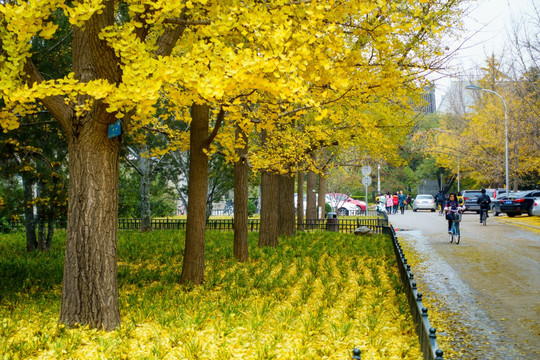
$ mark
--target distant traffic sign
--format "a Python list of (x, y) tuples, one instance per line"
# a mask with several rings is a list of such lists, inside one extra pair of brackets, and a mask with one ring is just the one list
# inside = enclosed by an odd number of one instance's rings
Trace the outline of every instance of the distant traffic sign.
[(367, 176), (371, 174), (371, 170), (372, 171), (370, 166), (368, 164), (367, 166), (363, 166), (361, 170), (362, 174), (365, 176)]
[(362, 184), (367, 187), (367, 186), (371, 185), (372, 181), (371, 177), (365, 176), (362, 180)]

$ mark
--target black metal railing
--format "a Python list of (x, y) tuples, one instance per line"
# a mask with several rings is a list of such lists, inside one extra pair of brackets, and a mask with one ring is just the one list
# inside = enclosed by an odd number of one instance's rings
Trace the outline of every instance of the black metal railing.
[(428, 317), (428, 309), (422, 305), (422, 294), (417, 289), (417, 285), (410, 267), (404, 254), (393, 227), (389, 226), (386, 231), (391, 235), (398, 264), (399, 273), (407, 295), (410, 308), (413, 319), (416, 325), (417, 334), (419, 338), (420, 344), (423, 354), (424, 360), (443, 360), (443, 351), (438, 348), (436, 337), (436, 329), (431, 326)]
[[(300, 223), (296, 222), (297, 231), (323, 231), (327, 230), (347, 233), (351, 233), (359, 227), (364, 226), (368, 227), (375, 233), (383, 233), (383, 228), (388, 226), (388, 218), (382, 215), (377, 216), (375, 212), (372, 214), (367, 214), (373, 217), (360, 216), (355, 218), (320, 219), (306, 220)], [(151, 228), (155, 230), (163, 230), (172, 229), (185, 230), (187, 225), (187, 219), (176, 219), (167, 218), (163, 219), (151, 219)], [(206, 225), (207, 230), (228, 231), (233, 231), (234, 227), (234, 219), (208, 219)], [(141, 220), (132, 218), (120, 218), (118, 221), (118, 230), (138, 230), (141, 226)], [(260, 231), (260, 219), (248, 219), (248, 231)], [(10, 222), (10, 226), (14, 229), (20, 230), (24, 228), (24, 222), (19, 221)], [(57, 227), (61, 228), (65, 228), (65, 224)]]
[[(309, 219), (296, 224), (299, 231), (319, 231), (328, 230), (349, 233), (362, 226), (366, 226), (375, 233), (383, 233), (383, 228), (388, 226), (388, 218), (381, 216), (374, 218), (361, 217), (342, 219)], [(168, 229), (186, 229), (187, 223), (187, 219), (170, 219), (151, 219), (151, 228), (155, 230)], [(234, 227), (234, 219), (208, 219), (206, 225), (206, 230), (229, 231), (233, 231)], [(132, 230), (139, 229), (141, 225), (140, 219), (118, 219), (119, 230)], [(248, 219), (248, 231), (259, 231), (260, 227), (260, 219)]]

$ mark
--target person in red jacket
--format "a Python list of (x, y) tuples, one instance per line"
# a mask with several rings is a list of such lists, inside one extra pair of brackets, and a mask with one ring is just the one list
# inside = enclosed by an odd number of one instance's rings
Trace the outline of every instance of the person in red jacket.
[(393, 214), (397, 214), (398, 211), (399, 197), (397, 193), (397, 192), (392, 196), (393, 206)]

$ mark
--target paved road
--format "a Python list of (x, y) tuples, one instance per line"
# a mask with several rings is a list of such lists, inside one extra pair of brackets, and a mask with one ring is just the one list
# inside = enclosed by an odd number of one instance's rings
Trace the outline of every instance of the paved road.
[(492, 215), (488, 220), (487, 228), (481, 225), (477, 214), (465, 213), (461, 225), (462, 237), (460, 245), (450, 244), (448, 240), (446, 220), (436, 213), (406, 211), (404, 215), (390, 215), (390, 220), (405, 248), (409, 248), (412, 256), (417, 256), (417, 266), (414, 270), (417, 280), (444, 305), (442, 310), (460, 330), (460, 334), (440, 334), (455, 340), (461, 354), (459, 358), (476, 359), (540, 359), (540, 232), (498, 222)]

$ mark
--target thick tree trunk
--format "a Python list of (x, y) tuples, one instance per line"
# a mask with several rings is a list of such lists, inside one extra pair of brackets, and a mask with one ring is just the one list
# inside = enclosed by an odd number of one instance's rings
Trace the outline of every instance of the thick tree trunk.
[(325, 207), (326, 183), (326, 179), (324, 176), (324, 174), (320, 174), (319, 178), (318, 197), (317, 209), (318, 213), (318, 218), (321, 219), (325, 218)]
[(278, 243), (278, 180), (279, 176), (268, 172), (263, 172), (261, 175), (261, 222), (259, 234), (259, 240), (258, 244), (260, 247), (265, 246), (277, 247)]
[(55, 226), (55, 222), (53, 218), (51, 217), (48, 219), (47, 236), (45, 240), (45, 246), (46, 250), (50, 250), (51, 248), (52, 240), (54, 233)]
[(185, 251), (181, 279), (181, 283), (201, 284), (204, 279), (204, 262), (206, 219), (206, 204), (208, 180), (207, 176), (208, 168), (208, 155), (203, 151), (208, 137), (209, 123), (209, 109), (208, 105), (197, 105), (193, 104), (191, 111), (192, 120), (190, 131), (190, 159), (188, 185), (188, 196), (187, 223), (185, 245)]
[(237, 155), (241, 158), (234, 165), (234, 248), (233, 250), (234, 256), (238, 261), (243, 262), (248, 261), (248, 165), (246, 157), (248, 148), (247, 138), (242, 129), (238, 126), (236, 134), (237, 139), (240, 139), (245, 145), (241, 148), (237, 148)]
[(294, 195), (294, 190), (295, 178), (288, 175), (280, 175), (278, 181), (279, 190), (278, 193), (278, 234), (281, 235), (291, 236), (295, 235), (296, 231)]
[(120, 141), (119, 137), (107, 139), (107, 122), (113, 122), (104, 115), (101, 122), (89, 120), (80, 123), (80, 127), (74, 127), (68, 138), (69, 154), (69, 212), (60, 321), (68, 326), (88, 325), (92, 328), (114, 330), (120, 323), (118, 298), (117, 267), (118, 188)]
[(151, 223), (150, 186), (151, 181), (150, 176), (149, 160), (143, 156), (139, 153), (139, 158), (138, 160), (140, 175), (141, 207), (141, 225), (140, 232), (147, 232), (152, 230)]
[(297, 221), (297, 229), (300, 231), (304, 231), (304, 205), (303, 198), (304, 190), (303, 192), (304, 177), (303, 172), (299, 172), (297, 175), (297, 207), (296, 211)]
[(25, 207), (24, 209), (25, 219), (26, 241), (26, 252), (32, 252), (37, 249), (36, 226), (36, 222), (34, 217), (33, 206), (33, 194), (32, 187), (33, 183), (27, 176), (23, 176), (23, 194)]
[(317, 219), (316, 199), (316, 195), (315, 191), (316, 187), (316, 174), (312, 171), (308, 171), (307, 175), (306, 188), (307, 195), (306, 206), (306, 218), (309, 222), (309, 220)]
[(45, 226), (46, 224), (45, 219), (43, 214), (41, 214), (39, 208), (38, 209), (38, 227), (37, 225), (38, 231), (38, 249), (41, 251), (47, 251), (45, 243), (46, 240), (45, 237)]
[[(38, 233), (37, 237), (38, 245), (38, 249), (41, 251), (47, 251), (46, 244), (45, 231), (46, 221), (48, 216), (46, 207), (43, 205), (37, 205), (37, 223)], [(40, 181), (37, 186), (38, 192), (37, 190), (38, 197), (43, 198), (43, 188), (44, 184)]]

